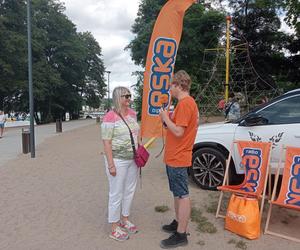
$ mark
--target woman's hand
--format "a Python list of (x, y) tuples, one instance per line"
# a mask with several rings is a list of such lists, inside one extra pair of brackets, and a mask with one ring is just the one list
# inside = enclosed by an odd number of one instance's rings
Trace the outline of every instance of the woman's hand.
[(116, 169), (114, 165), (109, 166), (108, 168), (110, 175), (115, 176), (116, 176)]

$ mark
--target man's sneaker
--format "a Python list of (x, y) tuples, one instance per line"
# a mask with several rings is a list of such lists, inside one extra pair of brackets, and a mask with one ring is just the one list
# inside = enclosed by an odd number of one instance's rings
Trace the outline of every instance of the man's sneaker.
[(178, 223), (175, 219), (171, 222), (171, 223), (167, 225), (163, 225), (162, 228), (162, 230), (168, 233), (173, 233), (177, 231)]
[(188, 244), (187, 235), (186, 233), (181, 233), (175, 232), (167, 239), (161, 241), (160, 246), (162, 248), (166, 249), (171, 248), (175, 248), (179, 246), (184, 246)]
[(134, 224), (127, 220), (128, 221), (122, 222), (120, 224), (121, 228), (125, 229), (129, 234), (136, 234), (138, 232), (137, 228)]
[(110, 235), (108, 236), (111, 238), (118, 241), (124, 241), (128, 239), (129, 237), (128, 233), (123, 231), (120, 227), (116, 227), (116, 229), (112, 231)]

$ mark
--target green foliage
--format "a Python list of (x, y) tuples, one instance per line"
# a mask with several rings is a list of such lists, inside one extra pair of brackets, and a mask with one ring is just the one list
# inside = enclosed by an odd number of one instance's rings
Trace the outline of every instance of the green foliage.
[[(295, 0), (281, 0), (277, 1), (269, 0), (230, 0), (228, 1), (232, 11), (233, 22), (232, 29), (233, 32), (231, 41), (233, 45), (248, 42), (251, 59), (255, 69), (261, 77), (263, 79), (275, 87), (280, 85), (285, 91), (291, 88), (300, 87), (300, 58), (299, 54), (300, 48), (299, 36), (300, 32), (299, 17), (300, 14), (299, 1)], [(175, 70), (184, 69), (191, 75), (193, 82), (191, 89), (191, 95), (196, 96), (203, 87), (205, 77), (201, 71), (204, 49), (211, 48), (215, 48), (224, 43), (225, 13), (212, 7), (214, 2), (214, 6), (218, 6), (218, 2), (225, 2), (225, 0), (220, 1), (205, 1), (205, 3), (195, 4), (190, 7), (187, 11), (184, 20), (182, 39), (179, 46), (176, 61)], [(146, 62), (146, 57), (149, 43), (154, 24), (160, 10), (166, 1), (142, 0), (139, 7), (138, 15), (132, 28), (135, 37), (126, 48), (130, 50), (132, 59), (136, 64), (144, 67)], [(293, 35), (285, 33), (280, 30), (282, 24), (280, 18), (286, 13), (286, 20), (289, 26), (296, 32)], [(142, 77), (138, 79), (137, 88), (137, 97), (141, 99), (142, 88), (141, 85)], [(261, 88), (266, 88), (264, 80), (257, 83)], [(136, 100), (139, 104), (142, 100)]]
[[(286, 1), (258, 0), (253, 1), (247, 0), (242, 1), (230, 0), (229, 3), (233, 10), (233, 21), (240, 33), (234, 33), (233, 35), (236, 40), (233, 44), (242, 42), (238, 37), (244, 37), (243, 41), (247, 41), (249, 45), (251, 59), (255, 68), (261, 77), (275, 86), (279, 82), (295, 82), (298, 87), (300, 86), (299, 79), (299, 56), (295, 55), (300, 51), (300, 44), (295, 39), (294, 35), (287, 34), (279, 30), (281, 26), (280, 16), (282, 16), (284, 11), (297, 5), (292, 1)], [(288, 10), (287, 15), (287, 21), (292, 19)], [(299, 9), (297, 14), (299, 17)], [(293, 21), (289, 23), (292, 25)]]
[[(32, 0), (32, 43), (34, 100), (35, 110), (41, 112), (41, 122), (47, 122), (63, 116), (65, 112), (69, 112), (72, 119), (77, 117), (83, 101), (93, 107), (99, 107), (101, 100), (105, 93), (104, 70), (100, 46), (89, 32), (77, 33), (75, 25), (63, 13), (65, 9), (61, 3), (55, 0)], [(6, 111), (12, 110), (19, 111), (28, 111), (27, 32), (26, 0), (5, 0), (0, 2), (0, 102), (4, 104)]]
[[(197, 4), (191, 6), (187, 11), (184, 20), (182, 39), (180, 43), (176, 60), (175, 70), (184, 69), (191, 75), (194, 83), (191, 90), (192, 96), (194, 90), (198, 88), (198, 84), (201, 84), (202, 77), (200, 74), (199, 68), (201, 64), (203, 55), (203, 50), (209, 46), (216, 47), (219, 41), (224, 24), (225, 17), (224, 14), (210, 9), (205, 10), (201, 4)], [(132, 28), (132, 31), (136, 36), (127, 47), (131, 52), (131, 56), (134, 62), (138, 65), (145, 66), (148, 47), (154, 24), (161, 8), (165, 3), (165, 1), (143, 0), (139, 7), (138, 15)], [(142, 84), (143, 76), (141, 73), (136, 86), (136, 94), (137, 92), (136, 107), (139, 114), (141, 112)]]
[(156, 206), (155, 209), (156, 213), (157, 212), (163, 213), (166, 212), (170, 210), (168, 206), (164, 205), (159, 205), (161, 206)]
[(134, 102), (135, 108), (137, 111), (137, 119), (140, 120), (141, 120), (142, 101), (143, 91), (143, 72), (139, 71), (137, 71), (133, 73), (137, 78), (137, 82), (134, 86), (135, 96)]
[(217, 232), (217, 228), (209, 221), (208, 220), (205, 216), (202, 215), (202, 211), (199, 209), (193, 207), (191, 213), (191, 219), (192, 221), (197, 223), (197, 230), (201, 232), (210, 233), (210, 234), (215, 233)]
[(234, 244), (235, 246), (235, 248), (246, 250), (247, 248), (247, 243), (242, 240), (236, 241), (238, 240), (232, 239), (231, 239), (226, 243), (230, 244)]

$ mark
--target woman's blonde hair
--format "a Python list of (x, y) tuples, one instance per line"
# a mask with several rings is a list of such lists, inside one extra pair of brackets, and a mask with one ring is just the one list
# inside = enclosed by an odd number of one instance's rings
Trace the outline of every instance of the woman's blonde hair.
[(117, 112), (121, 112), (121, 101), (122, 95), (130, 94), (130, 90), (128, 88), (121, 86), (117, 87), (113, 90), (113, 104), (114, 108)]

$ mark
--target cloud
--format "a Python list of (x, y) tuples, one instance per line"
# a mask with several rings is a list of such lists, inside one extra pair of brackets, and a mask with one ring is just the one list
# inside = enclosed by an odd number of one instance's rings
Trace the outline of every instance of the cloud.
[(130, 31), (135, 19), (138, 10), (139, 0), (122, 1), (118, 0), (64, 0), (66, 9), (65, 13), (68, 17), (76, 26), (78, 31), (82, 32), (86, 31), (90, 31), (98, 42), (102, 50), (104, 64), (107, 70), (111, 71), (110, 78), (110, 91), (112, 91), (115, 86), (125, 86), (129, 87), (136, 83), (136, 78), (132, 76), (132, 72), (142, 69), (134, 64), (131, 60), (129, 51), (124, 51), (124, 48), (129, 44), (133, 37), (133, 35)]

